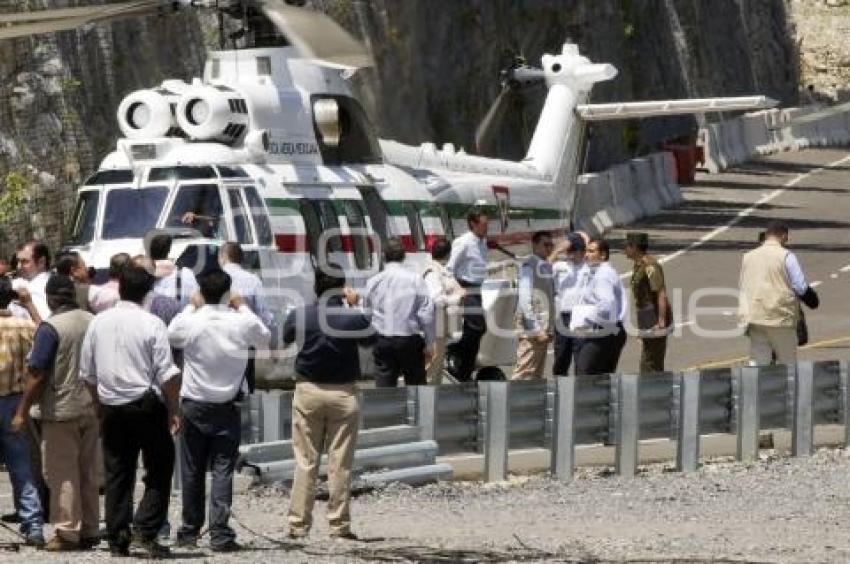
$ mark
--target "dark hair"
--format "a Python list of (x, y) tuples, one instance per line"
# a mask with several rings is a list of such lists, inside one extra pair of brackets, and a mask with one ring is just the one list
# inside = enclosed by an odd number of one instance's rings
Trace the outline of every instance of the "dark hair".
[(50, 276), (45, 287), (45, 292), (50, 310), (54, 311), (62, 307), (77, 307), (76, 294), (76, 288), (72, 279), (67, 275), (57, 273)]
[(766, 238), (766, 232), (764, 231), (760, 231), (758, 234), (757, 239), (758, 243), (764, 243), (764, 242)]
[(542, 239), (547, 238), (551, 239), (552, 235), (549, 231), (543, 230), (538, 230), (533, 233), (532, 238), (532, 244), (535, 245), (541, 242)]
[(215, 305), (221, 303), (223, 297), (231, 290), (231, 278), (227, 273), (220, 269), (211, 269), (198, 276), (197, 279), (201, 294), (206, 304)]
[(50, 269), (50, 254), (48, 246), (43, 241), (37, 240), (30, 240), (19, 248), (22, 249), (30, 245), (32, 249), (32, 259), (35, 264), (38, 264), (39, 259), (44, 258), (45, 264), (45, 269)]
[(131, 263), (127, 263), (121, 270), (119, 276), (119, 295), (122, 300), (130, 301), (139, 304), (141, 304), (145, 297), (151, 289), (154, 283), (154, 276), (143, 267)]
[(244, 259), (244, 254), (241, 245), (237, 242), (225, 242), (219, 251), (220, 255), (226, 257), (229, 262), (241, 265)]
[(168, 233), (159, 233), (152, 237), (149, 243), (148, 255), (154, 260), (162, 260), (167, 259), (171, 250), (172, 238)]
[(608, 261), (610, 257), (610, 246), (607, 240), (599, 238), (601, 239), (591, 239), (591, 243), (597, 244), (596, 245), (600, 254), (604, 256), (604, 260)]
[(338, 272), (342, 271), (342, 267), (335, 263), (328, 262), (327, 267), (327, 272), (321, 268), (315, 268), (314, 291), (318, 299), (321, 298), (326, 292), (339, 289), (345, 286), (346, 280), (344, 276), (339, 276), (330, 272)]
[(55, 269), (57, 273), (70, 278), (73, 269), (78, 265), (81, 257), (78, 252), (72, 251), (64, 251), (57, 255), (55, 263)]
[(470, 228), (473, 223), (478, 223), (482, 217), (488, 217), (487, 211), (480, 207), (476, 206), (469, 210), (466, 217), (467, 224)]
[(11, 280), (7, 277), (0, 277), (0, 308), (6, 309), (12, 301), (18, 299), (17, 293), (13, 290)]
[(126, 264), (130, 262), (131, 258), (128, 253), (117, 253), (111, 257), (108, 272), (109, 279), (118, 279), (120, 272)]
[(451, 245), (446, 238), (442, 237), (437, 239), (432, 247), (431, 256), (434, 260), (440, 260), (449, 256), (451, 252)]
[(779, 221), (771, 221), (768, 225), (765, 231), (766, 237), (782, 237), (788, 235), (789, 231), (789, 227), (786, 223)]
[(396, 237), (390, 237), (384, 247), (383, 251), (385, 262), (401, 262), (405, 259), (406, 253), (403, 245), (400, 239)]

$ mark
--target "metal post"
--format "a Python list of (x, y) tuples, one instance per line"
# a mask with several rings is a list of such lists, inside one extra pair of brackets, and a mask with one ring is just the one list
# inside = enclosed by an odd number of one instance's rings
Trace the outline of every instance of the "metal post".
[(619, 396), (618, 439), (616, 447), (616, 464), (619, 475), (627, 477), (631, 477), (636, 474), (638, 461), (638, 443), (640, 419), (639, 414), (639, 376), (632, 374), (623, 374), (619, 377)]
[(263, 415), (262, 420), (262, 438), (263, 442), (268, 442), (280, 440), (284, 440), (285, 436), (283, 432), (284, 418), (284, 414), (282, 409), (283, 399), (283, 392), (274, 390), (265, 392), (260, 396), (263, 407), (262, 411)]
[(756, 367), (743, 367), (735, 370), (735, 376), (738, 382), (737, 429), (737, 460), (742, 461), (758, 460), (759, 448), (759, 381), (760, 368)]
[(484, 387), (484, 395), (486, 399), (486, 408), (484, 426), (484, 473), (486, 482), (503, 481), (507, 476), (509, 439), (509, 382), (481, 382), (479, 385)]
[(844, 443), (845, 446), (850, 446), (850, 362), (839, 362), (839, 368), (840, 386), (842, 397), (842, 418), (845, 430)]
[[(811, 456), (813, 448), (813, 402), (814, 364), (810, 361), (802, 361), (797, 363), (794, 393), (794, 408), (792, 432), (792, 456)], [(794, 370), (794, 366), (789, 366), (789, 371)]]
[(677, 447), (677, 470), (684, 472), (691, 472), (696, 471), (699, 463), (700, 437), (699, 418), (700, 414), (700, 392), (701, 374), (697, 371), (690, 371), (680, 375), (680, 408)]
[(570, 376), (566, 377), (557, 377), (555, 381), (555, 399), (554, 422), (552, 441), (550, 469), (553, 476), (561, 480), (571, 480), (575, 465), (575, 412), (576, 376)]
[(436, 441), (437, 421), (437, 396), (438, 388), (434, 386), (426, 386), (416, 386), (411, 388), (412, 392), (415, 396), (415, 424), (419, 427), (420, 433), (420, 440), (432, 440)]

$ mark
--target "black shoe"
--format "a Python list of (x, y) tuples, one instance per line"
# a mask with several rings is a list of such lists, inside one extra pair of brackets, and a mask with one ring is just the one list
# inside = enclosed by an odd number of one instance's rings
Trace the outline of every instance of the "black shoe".
[(142, 538), (144, 537), (134, 535), (131, 545), (133, 547), (141, 550), (144, 554), (144, 558), (157, 559), (167, 558), (171, 556), (170, 548), (159, 543), (156, 538)]
[(100, 545), (101, 539), (100, 537), (82, 537), (79, 542), (79, 546), (81, 550), (89, 550)]
[(0, 517), (0, 521), (7, 523), (20, 523), (21, 521), (20, 516), (15, 512), (11, 512), (13, 513), (4, 514)]
[(110, 555), (114, 557), (130, 557), (129, 545), (124, 545), (110, 544), (109, 547)]
[(219, 553), (225, 553), (238, 552), (243, 548), (240, 544), (233, 540), (229, 540), (221, 544), (211, 546), (211, 551)]
[(176, 547), (186, 549), (192, 549), (197, 548), (198, 537), (193, 535), (181, 535), (179, 532), (176, 537), (175, 544)]
[(358, 536), (349, 530), (344, 532), (336, 533), (331, 533), (330, 535), (331, 539), (338, 540), (356, 541), (359, 540)]

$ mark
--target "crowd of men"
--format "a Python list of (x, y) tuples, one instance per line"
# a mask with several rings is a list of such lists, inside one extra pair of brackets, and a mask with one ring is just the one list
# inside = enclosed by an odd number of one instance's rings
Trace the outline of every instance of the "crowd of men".
[[(118, 254), (111, 258), (108, 282), (96, 285), (80, 254), (65, 252), (52, 263), (45, 244), (29, 241), (16, 253), (14, 275), (0, 275), (0, 412), (3, 428), (2, 450), (13, 487), (16, 515), (27, 543), (54, 551), (89, 549), (99, 544), (99, 489), (103, 488), (107, 539), (112, 555), (128, 555), (132, 545), (150, 557), (164, 557), (169, 551), (159, 538), (166, 525), (177, 439), (180, 443), (182, 522), (176, 533), (176, 546), (196, 547), (206, 516), (212, 550), (224, 553), (241, 549), (229, 521), (240, 436), (239, 400), (254, 389), (253, 356), (278, 334), (284, 345), (297, 344), (292, 424), (295, 473), (288, 519), (291, 539), (309, 534), (321, 453), (328, 451), (328, 518), (331, 537), (351, 540), (350, 479), (360, 413), (355, 383), (361, 378), (360, 347), (372, 347), (376, 386), (439, 384), (446, 373), (459, 382), (473, 380), (481, 340), (489, 327), (481, 289), (489, 271), (486, 213), (475, 208), (467, 216), (469, 231), (452, 242), (437, 240), (424, 270), (409, 267), (401, 241), (391, 238), (383, 247), (384, 268), (358, 292), (349, 287), (340, 265), (329, 263), (315, 270), (315, 303), (298, 304), (278, 323), (268, 307), (261, 280), (241, 267), (244, 257), (238, 243), (224, 243), (215, 266), (197, 274), (170, 261), (171, 237), (163, 232), (149, 239), (145, 255)], [(518, 266), (516, 328), (519, 338), (513, 379), (543, 379), (548, 348), (553, 345), (553, 375), (614, 373), (627, 338), (625, 326), (631, 301), (642, 346), (640, 373), (663, 372), (667, 338), (674, 322), (661, 265), (650, 254), (647, 234), (627, 233), (624, 251), (633, 262), (629, 293), (609, 261), (609, 243), (573, 231), (557, 243), (549, 231), (533, 233), (531, 255)], [(817, 308), (817, 296), (807, 283), (795, 255), (787, 250), (788, 226), (771, 223), (761, 245), (743, 257), (740, 316), (750, 340), (753, 363), (795, 362), (801, 302)], [(144, 472), (142, 496), (134, 512), (133, 497), (140, 454)], [(459, 338), (450, 339), (450, 310), (461, 309), (462, 326)], [(56, 534), (46, 542), (44, 523), (48, 515)], [(205, 492), (207, 470), (212, 473), (211, 492)]]

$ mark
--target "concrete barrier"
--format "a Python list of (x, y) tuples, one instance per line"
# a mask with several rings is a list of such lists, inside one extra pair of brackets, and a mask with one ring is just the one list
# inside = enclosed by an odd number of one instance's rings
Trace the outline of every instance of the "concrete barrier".
[(605, 232), (605, 227), (595, 221), (597, 214), (604, 208), (604, 204), (600, 200), (599, 188), (604, 185), (604, 177), (599, 174), (585, 174), (578, 177), (576, 183), (576, 195), (573, 212), (573, 223), (575, 228), (586, 232), (595, 238)]
[(714, 174), (721, 172), (727, 168), (727, 164), (722, 149), (722, 142), (720, 129), (723, 125), (718, 123), (707, 124), (707, 125), (699, 130), (698, 137), (698, 143), (703, 147), (705, 160), (704, 165), (708, 172)]
[(627, 163), (616, 165), (608, 169), (605, 173), (609, 186), (611, 187), (612, 193), (614, 220), (615, 225), (626, 225), (635, 221), (643, 216), (643, 210), (639, 204), (634, 200), (632, 190), (633, 179), (631, 166)]
[(669, 152), (661, 152), (664, 171), (664, 177), (667, 188), (667, 190), (671, 197), (673, 206), (678, 205), (682, 200), (681, 189), (677, 180), (677, 174), (675, 158), (673, 154)]
[(642, 218), (656, 214), (663, 206), (663, 202), (657, 190), (656, 180), (649, 158), (638, 158), (630, 161), (630, 165), (633, 179), (632, 188), (633, 197), (640, 206), (642, 210)]
[(673, 160), (673, 166), (675, 169), (675, 159), (671, 153), (667, 152), (654, 153), (648, 156), (652, 169), (654, 178), (655, 188), (661, 200), (662, 208), (669, 208), (674, 206), (678, 203), (679, 199), (671, 184), (671, 180), (667, 175), (666, 154)]
[(767, 125), (765, 112), (760, 111), (743, 115), (739, 118), (742, 124), (744, 136), (744, 146), (748, 155), (757, 154), (762, 155), (769, 154)]

